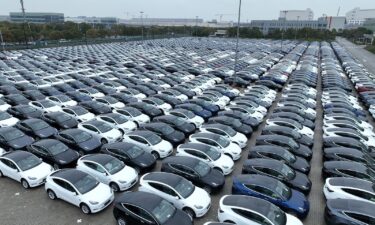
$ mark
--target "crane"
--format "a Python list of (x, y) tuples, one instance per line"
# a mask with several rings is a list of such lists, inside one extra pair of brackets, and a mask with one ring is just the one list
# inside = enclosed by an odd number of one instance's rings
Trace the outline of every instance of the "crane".
[(217, 14), (214, 16), (218, 16), (220, 18), (219, 22), (223, 22), (222, 21), (223, 16), (233, 16), (237, 14)]

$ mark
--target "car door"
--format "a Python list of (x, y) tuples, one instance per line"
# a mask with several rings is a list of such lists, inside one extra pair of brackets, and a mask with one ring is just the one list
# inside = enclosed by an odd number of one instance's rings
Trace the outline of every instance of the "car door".
[(57, 197), (70, 203), (74, 205), (79, 206), (80, 202), (78, 193), (72, 185), (65, 181), (60, 179), (54, 178), (53, 177), (53, 182), (57, 184), (57, 188), (56, 188), (53, 190), (57, 196)]
[(262, 216), (254, 212), (236, 208), (232, 208), (232, 211), (236, 213), (236, 214), (240, 216), (236, 218), (239, 219), (235, 221), (237, 221), (241, 224), (254, 225), (273, 225), (272, 223)]
[(85, 172), (89, 173), (91, 175), (96, 178), (101, 182), (107, 184), (111, 183), (110, 182), (110, 179), (108, 175), (107, 177), (107, 173), (109, 175), (104, 168), (100, 165), (96, 163), (90, 162), (84, 162), (82, 163), (86, 166), (85, 168)]
[(8, 150), (9, 149), (9, 145), (8, 145), (6, 140), (1, 134), (0, 137), (0, 144), (1, 148), (5, 148), (3, 149)]
[(25, 122), (21, 122), (18, 124), (18, 128), (28, 134), (29, 134), (33, 131), (32, 130)]
[(150, 148), (150, 144), (143, 138), (138, 136), (129, 136), (134, 142), (135, 140), (135, 143), (143, 147)]
[(163, 184), (159, 183), (149, 182), (148, 184), (153, 188), (155, 189), (156, 193), (156, 194), (170, 202), (175, 206), (178, 208), (180, 208), (182, 207), (182, 203), (179, 201), (178, 201), (180, 198), (176, 192), (174, 190), (167, 186)]
[(40, 146), (34, 145), (29, 146), (32, 148), (30, 148), (32, 152), (33, 153), (37, 155), (37, 156), (42, 158), (44, 162), (51, 164), (51, 165), (55, 163), (52, 158), (50, 154), (47, 150)]
[(59, 141), (60, 140), (69, 146), (74, 148), (76, 143), (72, 137), (68, 135), (64, 134), (59, 134), (58, 137)]
[(100, 136), (100, 133), (95, 127), (88, 124), (83, 124), (83, 126), (82, 124), (83, 128), (87, 129), (88, 132), (94, 135), (99, 136)]
[(123, 204), (123, 206), (126, 210), (124, 213), (126, 217), (127, 222), (129, 222), (129, 224), (138, 224), (155, 225), (157, 224), (153, 217), (146, 211), (134, 205), (127, 204)]
[(2, 173), (6, 176), (12, 179), (19, 181), (21, 180), (21, 177), (19, 173), (20, 172), (17, 166), (11, 161), (7, 159), (4, 158), (0, 160)]

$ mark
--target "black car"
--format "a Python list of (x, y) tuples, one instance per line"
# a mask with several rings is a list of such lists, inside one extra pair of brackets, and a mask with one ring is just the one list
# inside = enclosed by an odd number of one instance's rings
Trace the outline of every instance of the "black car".
[(194, 124), (187, 122), (183, 119), (179, 117), (172, 115), (166, 115), (162, 116), (159, 116), (154, 118), (153, 121), (158, 122), (162, 122), (167, 124), (171, 126), (175, 129), (180, 131), (184, 133), (186, 136), (191, 134), (195, 132), (196, 128)]
[(191, 100), (187, 100), (186, 103), (190, 103), (199, 105), (200, 106), (204, 109), (209, 111), (214, 115), (216, 115), (219, 110), (220, 110), (219, 106), (216, 105), (204, 100), (200, 99), (189, 99)]
[(190, 157), (176, 156), (172, 156), (167, 158), (162, 161), (161, 172), (168, 172), (176, 174), (186, 178), (191, 181), (196, 185), (205, 189), (209, 193), (218, 191), (223, 188), (225, 182), (225, 178), (223, 174), (217, 170), (213, 169), (207, 164), (198, 159)]
[(34, 107), (27, 105), (16, 105), (18, 106), (13, 106), (8, 109), (7, 112), (18, 118), (23, 119), (36, 118), (40, 118), (43, 113), (44, 112)]
[(80, 155), (96, 153), (99, 152), (100, 148), (102, 144), (99, 138), (85, 131), (78, 129), (68, 129), (62, 131), (55, 135), (55, 138), (62, 142), (71, 148), (79, 152)]
[(277, 118), (283, 118), (295, 120), (295, 121), (300, 123), (301, 124), (310, 128), (313, 129), (315, 128), (315, 123), (310, 120), (303, 117), (296, 113), (290, 112), (285, 112), (281, 111), (279, 112), (275, 112), (271, 114), (270, 119)]
[(269, 145), (280, 146), (285, 148), (296, 155), (304, 158), (308, 160), (311, 160), (312, 156), (312, 150), (306, 146), (304, 145), (299, 144), (295, 141), (292, 138), (280, 135), (261, 135), (257, 137), (256, 141), (256, 145)]
[(69, 114), (62, 112), (52, 112), (50, 113), (46, 113), (42, 114), (41, 119), (42, 119), (50, 124), (55, 127), (59, 129), (66, 129), (73, 128), (77, 127), (78, 123), (78, 122), (74, 117), (69, 115)]
[(43, 139), (27, 146), (26, 149), (37, 156), (42, 158), (47, 164), (53, 165), (54, 169), (69, 167), (75, 167), (77, 161), (79, 157), (79, 153), (71, 149), (60, 141), (53, 139)]
[(111, 107), (103, 103), (102, 103), (95, 101), (86, 101), (84, 102), (80, 102), (79, 105), (91, 112), (97, 115), (102, 114), (108, 113), (112, 112), (112, 111)]
[(5, 85), (1, 86), (0, 87), (0, 94), (7, 95), (15, 94), (19, 94), (22, 92), (20, 91), (15, 87), (10, 85), (3, 86)]
[(25, 95), (19, 94), (9, 94), (11, 95), (7, 95), (3, 97), (4, 99), (4, 101), (13, 106), (18, 105), (25, 105), (29, 103), (31, 101), (23, 96)]
[(375, 205), (364, 201), (349, 199), (331, 199), (326, 201), (325, 215), (324, 213), (325, 222), (330, 225), (365, 225), (369, 224), (370, 225), (375, 224)]
[(323, 178), (334, 177), (348, 177), (364, 179), (373, 182), (375, 182), (375, 171), (369, 167), (365, 164), (356, 162), (348, 161), (326, 161), (328, 162), (324, 162), (322, 173)]
[(134, 225), (142, 224), (163, 225), (193, 225), (192, 218), (182, 211), (176, 208), (170, 203), (157, 195), (146, 192), (136, 191), (138, 192), (126, 192), (120, 195), (115, 201), (114, 205), (113, 214), (118, 224), (123, 225), (129, 224)]
[(132, 96), (122, 93), (116, 93), (109, 95), (110, 96), (125, 104), (131, 103), (134, 102), (138, 102), (138, 99)]
[(284, 148), (279, 146), (267, 145), (259, 145), (252, 147), (248, 155), (248, 159), (257, 158), (262, 158), (273, 159), (281, 161), (285, 163), (294, 169), (304, 173), (308, 174), (311, 168), (309, 164), (304, 158), (297, 156), (296, 156)]
[(351, 161), (355, 162), (364, 163), (371, 167), (371, 168), (375, 169), (375, 161), (368, 153), (361, 151), (357, 149), (342, 147), (329, 147), (331, 148), (326, 148), (324, 149), (323, 160), (326, 161)]
[(34, 118), (30, 118), (32, 119), (28, 119), (18, 122), (16, 126), (16, 127), (24, 132), (29, 135), (35, 137), (35, 139), (47, 138), (57, 134), (58, 130), (55, 128), (51, 126), (46, 122), (40, 119)]
[(28, 91), (24, 91), (23, 94), (25, 97), (32, 101), (42, 100), (46, 98), (46, 96), (39, 91), (37, 90), (26, 90)]
[(162, 100), (169, 104), (173, 107), (175, 107), (177, 105), (182, 103), (182, 101), (174, 97), (164, 94), (158, 94), (151, 96)]
[(14, 127), (2, 127), (4, 128), (0, 128), (0, 147), (4, 149), (6, 151), (21, 149), (29, 145), (35, 141), (33, 138), (25, 134), (25, 133), (18, 129)]
[(225, 116), (240, 120), (242, 123), (250, 126), (255, 129), (261, 122), (256, 119), (250, 115), (246, 113), (240, 112), (242, 111), (232, 110), (223, 110), (225, 111), (220, 111), (218, 112), (218, 116)]
[(255, 85), (263, 85), (271, 89), (278, 90), (279, 92), (282, 88), (282, 86), (281, 85), (274, 82), (270, 80), (259, 80), (255, 82)]
[(280, 106), (275, 108), (274, 112), (278, 113), (281, 112), (290, 112), (295, 113), (304, 118), (310, 120), (314, 121), (315, 119), (315, 117), (310, 114), (305, 113), (301, 108), (294, 106)]
[(93, 98), (89, 95), (81, 92), (75, 91), (71, 91), (73, 92), (69, 92), (65, 94), (74, 100), (78, 102), (82, 102), (91, 101), (92, 99)]
[(361, 142), (360, 141), (353, 138), (345, 137), (334, 136), (330, 137), (327, 137), (323, 138), (323, 145), (325, 148), (332, 147), (344, 147), (356, 149), (360, 151), (368, 152), (373, 158), (375, 155), (375, 151), (370, 152), (368, 148), (369, 147), (365, 145)]
[(299, 132), (294, 129), (290, 127), (278, 125), (267, 125), (269, 126), (265, 126), (262, 131), (262, 134), (267, 135), (281, 135), (286, 136), (292, 138), (299, 143), (307, 146), (310, 147), (313, 145), (313, 139), (305, 135), (300, 134)]
[(109, 144), (104, 144), (101, 148), (101, 152), (107, 154), (111, 155), (119, 159), (139, 172), (144, 172), (152, 170), (156, 164), (156, 159), (154, 156), (135, 144), (122, 142), (116, 142)]
[(205, 109), (199, 105), (190, 103), (184, 103), (175, 106), (175, 109), (184, 109), (192, 111), (195, 114), (202, 117), (206, 122), (213, 114), (209, 111)]
[(175, 130), (174, 128), (169, 125), (165, 123), (159, 122), (150, 122), (152, 123), (141, 124), (139, 128), (141, 130), (148, 130), (153, 132), (160, 136), (161, 138), (170, 142), (173, 146), (177, 146), (179, 144), (183, 143), (185, 140), (185, 134), (180, 131)]
[(253, 130), (251, 126), (244, 124), (239, 120), (232, 117), (224, 116), (216, 116), (218, 117), (213, 117), (209, 118), (208, 123), (218, 123), (230, 126), (235, 130), (248, 136), (250, 136), (253, 132)]
[(243, 166), (242, 173), (245, 174), (257, 174), (269, 176), (279, 180), (283, 182), (292, 188), (297, 189), (306, 194), (310, 193), (311, 186), (311, 182), (308, 177), (304, 174), (300, 172), (296, 171), (283, 162), (278, 160), (272, 159), (257, 158), (255, 159), (249, 159), (245, 161)]
[(39, 88), (38, 90), (43, 94), (47, 96), (51, 96), (63, 94), (62, 92), (57, 90), (56, 88), (52, 87), (46, 87), (44, 88)]

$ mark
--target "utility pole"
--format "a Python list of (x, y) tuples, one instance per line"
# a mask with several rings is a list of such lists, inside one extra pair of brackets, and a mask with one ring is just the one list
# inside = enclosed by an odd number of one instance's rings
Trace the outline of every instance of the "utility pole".
[(143, 13), (145, 12), (141, 11), (140, 14), (141, 23), (142, 29), (142, 41), (144, 41), (144, 28), (143, 17)]
[(0, 34), (2, 49), (4, 53), (5, 51), (5, 46), (2, 33), (0, 29)]
[(198, 36), (197, 32), (198, 26), (198, 16), (196, 16), (195, 25), (195, 36)]
[(25, 11), (24, 4), (23, 0), (20, 0), (21, 8), (23, 16), (23, 30), (25, 43), (27, 48), (28, 48), (28, 41), (27, 39), (25, 27), (26, 21)]
[(238, 55), (239, 40), (240, 30), (240, 24), (241, 14), (241, 10), (242, 0), (239, 0), (238, 18), (237, 24), (237, 28), (236, 43), (236, 45), (235, 59), (234, 68), (234, 74), (236, 74), (237, 73)]
[(295, 39), (296, 41), (297, 33), (297, 32), (299, 28), (299, 20), (300, 16), (297, 16), (297, 21), (295, 33)]

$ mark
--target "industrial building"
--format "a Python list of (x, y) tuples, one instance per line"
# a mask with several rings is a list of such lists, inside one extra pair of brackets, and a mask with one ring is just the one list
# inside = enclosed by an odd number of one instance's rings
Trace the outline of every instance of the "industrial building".
[(356, 25), (360, 26), (364, 24), (364, 22), (368, 19), (375, 19), (375, 9), (365, 9), (355, 8), (346, 13), (346, 18), (348, 25)]
[(373, 31), (374, 33), (375, 31), (375, 18), (370, 18), (372, 19), (366, 19), (364, 23), (363, 22), (363, 27), (367, 28), (368, 29)]
[(312, 20), (314, 19), (314, 15), (313, 11), (309, 8), (305, 9), (307, 10), (284, 10), (280, 11), (279, 19), (284, 19), (288, 21), (299, 20)]
[(65, 18), (65, 22), (84, 23), (90, 24), (95, 26), (99, 24), (104, 25), (109, 27), (119, 23), (119, 19), (115, 17), (92, 17), (81, 16), (77, 17), (67, 17)]
[(124, 20), (120, 22), (125, 24), (132, 25), (138, 25), (157, 26), (197, 26), (204, 23), (203, 19), (197, 18), (192, 19), (186, 18), (133, 18), (129, 20)]
[(25, 22), (42, 24), (47, 23), (63, 23), (64, 21), (64, 14), (62, 13), (58, 13), (38, 12), (26, 12), (25, 14), (25, 19), (24, 17), (22, 12), (10, 12), (9, 16), (11, 22), (16, 22), (21, 23), (19, 22), (24, 22), (24, 19), (27, 21)]

